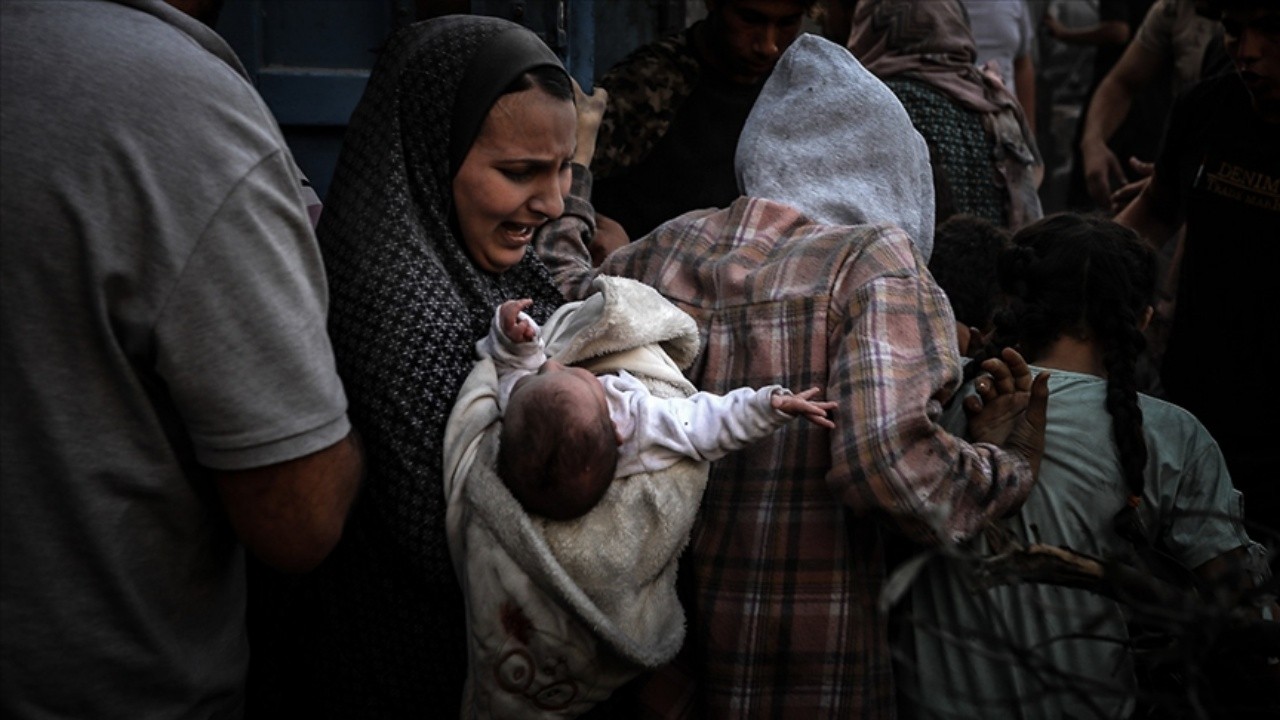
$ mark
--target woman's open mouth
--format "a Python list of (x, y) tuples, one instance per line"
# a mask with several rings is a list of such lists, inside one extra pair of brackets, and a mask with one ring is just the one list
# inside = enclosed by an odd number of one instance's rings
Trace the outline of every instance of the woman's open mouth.
[(534, 233), (538, 226), (529, 224), (506, 222), (501, 225), (501, 229), (507, 237), (515, 243), (526, 244), (530, 242)]

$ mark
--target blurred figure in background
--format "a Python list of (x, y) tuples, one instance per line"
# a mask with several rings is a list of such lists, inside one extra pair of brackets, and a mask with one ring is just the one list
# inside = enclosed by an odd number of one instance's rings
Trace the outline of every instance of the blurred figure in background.
[(1043, 169), (1032, 130), (1016, 98), (997, 81), (974, 65), (974, 41), (965, 22), (965, 8), (956, 0), (913, 2), (909, 0), (862, 0), (855, 6), (847, 46), (866, 68), (882, 80), (901, 101), (915, 127), (927, 141), (935, 191), (935, 218), (939, 224), (955, 213), (974, 215), (1012, 231), (1042, 216), (1037, 188)]
[[(739, 196), (733, 161), (741, 129), (774, 64), (800, 32), (803, 20), (817, 0), (706, 0), (707, 16), (681, 32), (637, 49), (611, 69), (598, 83), (608, 91), (608, 101), (592, 165), (593, 181), (592, 200), (598, 214), (604, 218), (601, 235), (616, 232), (615, 220), (629, 239), (638, 239), (663, 222), (692, 209), (726, 206)], [(618, 244), (612, 237), (595, 237), (592, 242)]]
[(1236, 71), (1202, 80), (1175, 102), (1149, 184), (1116, 218), (1156, 246), (1185, 227), (1171, 267), (1176, 305), (1161, 374), (1167, 398), (1194, 413), (1222, 447), (1236, 485), (1246, 495), (1245, 518), (1274, 530), (1280, 516), (1280, 491), (1270, 428), (1240, 402), (1257, 395), (1257, 379), (1268, 377), (1273, 364), (1260, 345), (1268, 330), (1258, 314), (1271, 305), (1275, 268), (1280, 265), (1280, 244), (1276, 241), (1280, 220), (1280, 6), (1269, 0), (1205, 0), (1210, 10), (1220, 14), (1225, 49)]
[(994, 69), (1003, 83), (1016, 97), (1022, 108), (1033, 136), (1036, 130), (1036, 73), (1034, 55), (1035, 34), (1030, 9), (1024, 0), (961, 0), (966, 10), (976, 50), (975, 64), (980, 67)]

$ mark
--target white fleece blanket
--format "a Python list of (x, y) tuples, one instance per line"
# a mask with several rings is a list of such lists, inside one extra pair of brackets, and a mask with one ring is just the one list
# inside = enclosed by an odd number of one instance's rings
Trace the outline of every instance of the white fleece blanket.
[[(708, 464), (686, 459), (663, 471), (616, 480), (596, 507), (579, 519), (560, 523), (527, 515), (494, 473), (499, 427), (496, 372), (491, 360), (482, 360), (465, 382), (446, 429), (445, 481), (449, 546), (466, 597), (469, 632), (469, 674), (463, 714), (466, 718), (569, 718), (584, 713), (642, 670), (672, 659), (685, 639), (685, 616), (675, 594), (676, 559), (684, 548), (707, 480)], [(696, 391), (680, 372), (694, 360), (700, 345), (695, 321), (647, 286), (624, 278), (597, 277), (597, 295), (562, 307), (542, 326), (548, 355), (564, 363), (576, 363), (599, 373), (624, 367), (660, 397), (687, 396)]]

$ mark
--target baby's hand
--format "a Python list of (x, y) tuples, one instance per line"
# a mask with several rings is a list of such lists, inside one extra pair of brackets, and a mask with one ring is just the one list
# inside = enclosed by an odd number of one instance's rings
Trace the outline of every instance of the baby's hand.
[(514, 343), (532, 342), (536, 337), (534, 328), (525, 320), (519, 317), (520, 313), (532, 306), (532, 299), (512, 300), (502, 303), (499, 309), (500, 322), (503, 333)]
[(775, 393), (770, 400), (773, 408), (792, 416), (801, 415), (811, 423), (831, 429), (835, 427), (834, 422), (828, 418), (828, 412), (834, 412), (837, 406), (837, 402), (829, 401), (813, 401), (809, 400), (820, 392), (819, 388), (815, 387), (796, 394), (789, 394)]

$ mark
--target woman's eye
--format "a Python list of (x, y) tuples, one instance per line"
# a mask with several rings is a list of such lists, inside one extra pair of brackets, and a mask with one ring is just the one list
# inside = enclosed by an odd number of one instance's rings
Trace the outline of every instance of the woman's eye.
[(515, 182), (523, 182), (532, 178), (533, 174), (532, 172), (524, 169), (508, 169), (504, 168), (499, 171), (508, 179)]

